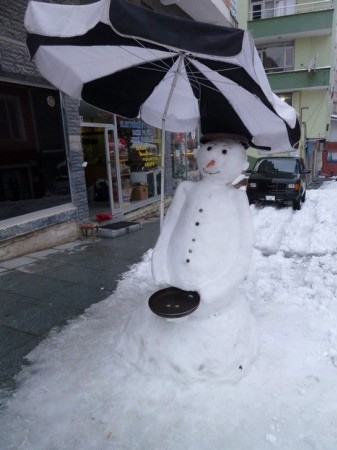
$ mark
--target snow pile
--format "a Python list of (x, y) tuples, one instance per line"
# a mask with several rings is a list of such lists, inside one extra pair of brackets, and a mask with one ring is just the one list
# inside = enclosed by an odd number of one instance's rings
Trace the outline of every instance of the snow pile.
[(231, 296), (232, 304), (219, 313), (209, 317), (198, 317), (193, 314), (189, 317), (167, 321), (153, 314), (148, 307), (146, 302), (141, 303), (132, 313), (129, 320), (116, 345), (116, 352), (122, 355), (123, 364), (127, 366), (129, 371), (136, 370), (150, 377), (168, 378), (178, 383), (189, 384), (199, 381), (212, 382), (217, 381), (233, 383), (239, 380), (249, 369), (250, 364), (257, 354), (258, 340), (255, 321), (243, 296), (238, 294)]
[[(237, 384), (229, 383), (207, 374), (201, 379), (190, 379), (188, 353), (181, 362), (180, 376), (174, 377), (166, 365), (165, 355), (168, 345), (157, 333), (157, 316), (151, 316), (151, 326), (146, 327), (148, 310), (143, 307), (156, 288), (151, 277), (151, 250), (126, 274), (113, 295), (88, 309), (85, 314), (72, 322), (59, 333), (54, 333), (29, 355), (32, 365), (20, 375), (21, 386), (10, 399), (0, 419), (0, 450), (20, 449), (29, 450), (193, 450), (263, 450), (267, 449), (332, 450), (337, 449), (337, 305), (336, 234), (337, 182), (325, 183), (320, 190), (307, 192), (307, 200), (300, 211), (294, 212), (291, 208), (251, 207), (254, 225), (255, 243), (250, 270), (239, 291), (248, 300), (260, 334), (260, 347), (255, 361)], [(199, 341), (198, 329), (192, 327), (193, 321), (167, 325), (174, 327), (188, 325), (195, 336), (195, 345), (190, 356), (206, 343)], [(172, 334), (173, 344), (177, 357), (185, 344)], [(221, 327), (215, 327), (212, 339), (224, 344)], [(217, 350), (215, 346), (209, 350), (210, 359)]]

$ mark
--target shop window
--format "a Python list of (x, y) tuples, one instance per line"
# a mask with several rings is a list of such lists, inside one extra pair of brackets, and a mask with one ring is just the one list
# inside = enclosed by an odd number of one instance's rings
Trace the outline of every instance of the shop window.
[(171, 153), (172, 157), (173, 177), (176, 186), (182, 180), (199, 181), (200, 175), (194, 153), (198, 145), (197, 136), (197, 132), (191, 132), (189, 133), (172, 133), (172, 149)]
[(70, 191), (59, 95), (58, 91), (10, 83), (0, 82), (0, 220), (11, 218), (66, 203), (70, 201)]
[(24, 140), (24, 131), (22, 113), (19, 101), (17, 97), (0, 94), (0, 141), (13, 140)]
[(160, 195), (161, 181), (161, 130), (153, 127), (140, 120), (131, 120), (118, 118), (118, 137), (123, 140), (128, 151), (128, 160), (123, 162), (124, 166), (121, 166), (121, 173), (130, 170), (130, 179), (133, 195), (132, 199), (137, 201), (137, 188), (144, 186), (148, 189), (146, 196), (149, 198)]

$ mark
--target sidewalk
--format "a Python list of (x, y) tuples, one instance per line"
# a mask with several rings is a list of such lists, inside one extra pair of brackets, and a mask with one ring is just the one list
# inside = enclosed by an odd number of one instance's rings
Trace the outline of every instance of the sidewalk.
[(143, 254), (155, 245), (159, 234), (159, 220), (144, 221), (140, 230), (114, 238), (85, 238), (69, 243), (0, 263), (0, 388), (13, 389), (15, 385), (14, 377), (25, 362), (24, 356), (28, 353), (44, 339), (52, 328), (64, 326), (68, 320), (76, 317), (92, 304), (100, 301), (107, 297), (114, 291), (121, 276), (133, 264), (139, 262)]

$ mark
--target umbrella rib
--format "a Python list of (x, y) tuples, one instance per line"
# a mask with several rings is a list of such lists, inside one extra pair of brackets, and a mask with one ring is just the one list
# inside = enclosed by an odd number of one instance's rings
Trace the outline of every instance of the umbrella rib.
[[(133, 52), (126, 47), (124, 46), (120, 46), (120, 48), (124, 50), (126, 52), (136, 57), (140, 60), (141, 60), (145, 63), (149, 63), (150, 62), (142, 58), (137, 54)], [(143, 43), (135, 39), (135, 43), (136, 42), (152, 56), (153, 56), (154, 60), (158, 60), (157, 55), (154, 54), (149, 48), (145, 47)], [(170, 69), (170, 65), (165, 61), (161, 59), (160, 61), (161, 61), (163, 65), (166, 69)], [(172, 61), (174, 60), (174, 56), (178, 55), (176, 54), (178, 53), (169, 52), (171, 51), (167, 50), (169, 54), (173, 55), (171, 57)], [(161, 66), (160, 65), (156, 65), (155, 62), (151, 62), (155, 67), (157, 66), (163, 70)]]
[[(200, 98), (200, 89), (203, 87), (210, 90), (218, 93), (220, 92), (221, 93), (220, 89), (216, 87), (213, 83), (212, 79), (207, 80), (213, 85), (207, 84), (205, 83), (200, 80), (204, 80), (200, 77), (199, 79), (194, 72), (191, 73), (195, 76), (193, 82), (191, 79), (189, 80), (191, 85), (198, 89), (199, 93), (199, 100)], [(229, 83), (231, 82), (221, 81), (217, 80), (218, 85), (219, 84), (226, 84), (230, 85), (234, 83), (238, 86), (240, 86), (238, 84), (234, 82)], [(261, 99), (255, 94), (251, 93), (257, 100), (261, 101)], [(232, 103), (229, 101), (228, 99), (229, 103)]]
[[(131, 51), (128, 47), (120, 46), (124, 51), (136, 57), (140, 60), (147, 64), (151, 63), (151, 67), (147, 67), (135, 66), (135, 69), (154, 71), (165, 72), (165, 68), (168, 69), (172, 66), (169, 65), (166, 60), (160, 59), (161, 65), (154, 61), (150, 62), (144, 59), (139, 57), (136, 53)], [(202, 78), (198, 79), (199, 78), (195, 75), (199, 72), (194, 72), (191, 68), (193, 62), (188, 60), (189, 59), (184, 58), (186, 64), (190, 69), (190, 74), (193, 75), (194, 81), (188, 78), (191, 84), (199, 90), (200, 90), (201, 85), (218, 93), (219, 89), (214, 86), (213, 87), (201, 82)], [(151, 55), (152, 55), (155, 60), (157, 57), (149, 48), (145, 47), (143, 43), (135, 38), (135, 41)], [(222, 73), (227, 71), (231, 71), (236, 69), (240, 69), (240, 67), (234, 67), (236, 68), (221, 69), (217, 72)], [(167, 49), (168, 53), (171, 53), (172, 64), (174, 60), (178, 53), (171, 52)], [(211, 68), (208, 73), (212, 73)], [(221, 81), (221, 83), (226, 83), (225, 81)], [(174, 76), (174, 74), (171, 75)]]
[[(216, 92), (219, 92), (219, 89), (213, 84), (213, 86), (211, 86), (201, 81), (205, 78), (201, 77), (198, 77), (197, 74), (201, 72), (198, 69), (197, 71), (193, 70), (193, 61), (189, 60), (187, 65), (185, 66), (188, 66), (190, 74), (193, 75), (196, 84), (193, 84), (192, 80), (190, 78), (190, 82), (193, 86), (198, 87), (205, 87)], [(224, 72), (236, 70), (240, 69), (240, 67), (233, 67), (235, 68), (230, 68), (226, 69), (226, 68), (216, 71), (220, 74)], [(238, 84), (234, 81), (228, 81), (224, 80), (217, 80), (218, 85), (219, 84)], [(206, 73), (213, 73), (213, 70), (208, 70), (204, 72)], [(208, 78), (209, 83), (214, 83), (213, 82), (212, 78)]]
[[(133, 40), (138, 43), (139, 46), (146, 50), (149, 54), (153, 56), (153, 61), (149, 61), (141, 57), (130, 49), (128, 46), (120, 46), (121, 49), (126, 52), (144, 62), (148, 66), (146, 67), (139, 65), (134, 67), (135, 69), (142, 70), (165, 72), (173, 66), (166, 62), (170, 59), (169, 55), (165, 60), (162, 59), (158, 60), (157, 55), (154, 53), (140, 41), (137, 39)], [(199, 77), (196, 75), (200, 72), (193, 70), (193, 60), (189, 54), (189, 58), (184, 58), (185, 64), (189, 69), (190, 76), (187, 76), (187, 79), (191, 85), (197, 89), (200, 93), (201, 86), (219, 93), (219, 89), (215, 86), (211, 86), (203, 81), (204, 79), (203, 77)], [(240, 69), (240, 67), (228, 68), (219, 69), (218, 72), (220, 74), (226, 72)], [(179, 52), (173, 52), (168, 49), (165, 50), (171, 55), (172, 65), (175, 58), (178, 56)], [(224, 80), (219, 82), (219, 79), (217, 83), (230, 84)], [(174, 77), (174, 73), (168, 76), (169, 78)], [(213, 72), (210, 68), (209, 71), (204, 71), (211, 73)], [(184, 52), (180, 52), (180, 54), (184, 55)], [(179, 76), (183, 76), (181, 72)], [(211, 79), (208, 81), (212, 83)]]

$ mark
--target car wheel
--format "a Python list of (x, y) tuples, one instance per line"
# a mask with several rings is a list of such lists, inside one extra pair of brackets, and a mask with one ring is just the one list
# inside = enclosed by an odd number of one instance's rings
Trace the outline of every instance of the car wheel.
[(304, 203), (306, 199), (306, 192), (304, 192), (303, 197), (302, 195), (301, 201)]
[(293, 210), (300, 210), (301, 208), (301, 198), (297, 198), (299, 199), (295, 199), (293, 202)]
[(249, 205), (251, 205), (255, 203), (256, 202), (252, 199), (248, 197)]

